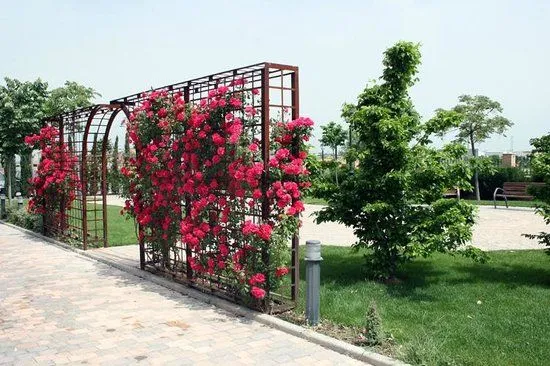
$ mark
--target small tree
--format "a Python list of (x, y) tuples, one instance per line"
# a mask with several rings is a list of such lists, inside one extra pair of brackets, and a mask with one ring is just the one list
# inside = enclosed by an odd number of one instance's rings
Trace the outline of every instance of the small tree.
[[(536, 208), (536, 213), (543, 216), (546, 225), (550, 225), (550, 133), (539, 138), (532, 139), (530, 142), (534, 148), (531, 154), (531, 167), (533, 174), (541, 178), (546, 184), (541, 187), (531, 187), (531, 192), (539, 202)], [(547, 253), (550, 254), (550, 232), (541, 232), (537, 235), (529, 234), (524, 234), (525, 237), (538, 240), (540, 244), (547, 246)]]
[(100, 154), (101, 150), (98, 145), (97, 134), (94, 134), (93, 144), (90, 153), (87, 157), (87, 173), (88, 187), (88, 191), (90, 195), (96, 195), (99, 189), (100, 179), (100, 172), (99, 174), (100, 166), (100, 162), (101, 156)]
[(343, 146), (347, 138), (347, 131), (340, 125), (333, 122), (329, 122), (326, 126), (321, 126), (322, 132), (322, 137), (320, 141), (323, 145), (332, 148), (334, 155), (334, 160), (337, 161), (338, 159), (338, 147)]
[(21, 174), (20, 172), (21, 190), (23, 195), (28, 195), (29, 191), (31, 187), (29, 181), (32, 177), (32, 152), (27, 152), (22, 153), (20, 161), (20, 168)]
[(367, 310), (365, 321), (365, 327), (363, 331), (363, 341), (366, 345), (371, 346), (379, 345), (383, 343), (385, 338), (384, 333), (382, 327), (382, 321), (377, 309), (376, 302), (371, 302)]
[(116, 194), (120, 194), (120, 175), (118, 158), (119, 150), (118, 151), (119, 140), (118, 136), (116, 136), (114, 144), (112, 151), (111, 164), (109, 172), (109, 179), (112, 192)]
[[(129, 183), (127, 177), (121, 173), (119, 172), (119, 184), (122, 197), (123, 196), (128, 196), (129, 192)], [(128, 165), (128, 161), (130, 158), (130, 145), (128, 133), (127, 131), (125, 134), (124, 144), (123, 165), (123, 166), (127, 166)]]
[[(439, 149), (432, 147), (430, 137), (460, 123), (460, 116), (457, 112), (439, 110), (433, 119), (423, 123), (415, 110), (408, 94), (408, 89), (414, 84), (420, 59), (419, 45), (408, 42), (399, 42), (385, 52), (382, 83), (369, 86), (360, 95), (354, 108), (345, 108), (346, 120), (350, 123), (356, 139), (346, 155), (349, 165), (348, 171), (342, 175), (340, 185), (325, 186), (322, 193), (329, 205), (318, 214), (318, 221), (337, 221), (352, 227), (358, 239), (355, 248), (368, 248), (369, 269), (375, 277), (387, 279), (395, 276), (398, 265), (419, 256), (427, 256), (434, 251), (443, 252), (456, 251), (470, 240), (474, 218), (474, 207), (463, 201), (442, 199), (443, 193), (450, 187), (470, 188), (471, 169), (469, 163), (463, 159), (466, 149), (456, 142)], [(470, 247), (462, 252), (469, 255), (478, 255), (479, 251)]]
[(124, 157), (125, 163), (130, 157), (130, 145), (128, 133), (126, 131), (125, 135), (124, 150)]
[[(465, 95), (459, 96), (459, 104), (453, 109), (462, 115), (462, 122), (458, 127), (457, 141), (469, 144), (471, 153), (474, 159), (477, 158), (477, 152), (476, 145), (486, 140), (490, 135), (497, 134), (503, 134), (513, 123), (501, 115), (503, 109), (498, 102), (492, 100), (488, 97), (480, 95), (475, 96)], [(480, 170), (476, 168), (474, 171), (474, 184), (476, 199), (480, 200), (479, 180), (478, 175)]]

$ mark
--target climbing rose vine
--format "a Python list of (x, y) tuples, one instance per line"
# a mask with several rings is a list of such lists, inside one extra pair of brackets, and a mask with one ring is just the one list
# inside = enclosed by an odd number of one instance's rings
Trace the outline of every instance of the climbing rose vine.
[[(286, 267), (289, 239), (299, 226), (298, 214), (304, 210), (300, 190), (309, 186), (304, 160), (307, 155), (305, 145), (312, 131), (313, 122), (307, 118), (273, 124), (270, 161), (262, 161), (261, 142), (254, 137), (259, 135), (260, 122), (256, 111), (251, 102), (258, 91), (243, 92), (244, 80), (237, 80), (233, 84), (210, 91), (208, 97), (197, 103), (186, 104), (181, 94), (172, 95), (165, 91), (155, 91), (143, 95), (144, 101), (133, 110), (127, 125), (129, 137), (136, 149), (136, 157), (128, 160), (128, 164), (122, 168), (122, 173), (128, 177), (130, 195), (124, 209), (140, 223), (140, 237), (152, 250), (155, 262), (170, 271), (177, 271), (175, 262), (181, 261), (182, 254), (176, 248), (180, 240), (193, 254), (185, 259), (188, 266), (203, 278), (212, 275), (224, 276), (238, 296), (246, 294), (258, 301), (280, 285), (281, 279), (289, 273)], [(264, 176), (270, 176), (268, 180), (264, 186)]]
[(28, 207), (29, 212), (38, 214), (53, 213), (54, 217), (53, 221), (47, 224), (58, 226), (53, 229), (60, 233), (67, 228), (66, 212), (70, 209), (75, 197), (75, 193), (79, 180), (74, 168), (77, 163), (77, 158), (70, 150), (67, 144), (60, 142), (60, 132), (54, 127), (47, 125), (40, 130), (39, 134), (32, 135), (25, 137), (25, 143), (32, 148), (36, 148), (41, 150), (41, 159), (37, 168), (37, 172), (35, 177), (30, 179), (31, 189), (31, 199), (29, 200)]

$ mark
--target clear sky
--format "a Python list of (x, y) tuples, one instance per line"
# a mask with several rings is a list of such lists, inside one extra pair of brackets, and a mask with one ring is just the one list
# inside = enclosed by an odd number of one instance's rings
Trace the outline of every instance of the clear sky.
[(436, 108), (451, 108), (460, 94), (484, 94), (500, 102), (504, 108), (504, 115), (516, 123), (507, 136), (493, 138), (480, 146), (480, 151), (510, 151), (513, 136), (513, 150), (529, 150), (529, 139), (550, 132), (550, 0), (492, 1), (360, 1), (199, 1), (77, 1), (16, 1), (0, 0), (0, 76), (29, 80), (40, 77), (56, 88), (67, 79), (93, 87), (102, 94), (105, 101), (135, 92), (266, 60), (300, 66), (301, 114), (309, 116), (319, 125), (332, 120), (339, 121), (342, 102), (352, 102), (368, 81), (381, 75), (382, 52), (398, 40), (408, 40), (422, 43), (422, 64), (419, 83), (413, 89), (412, 96), (419, 112), (428, 119)]

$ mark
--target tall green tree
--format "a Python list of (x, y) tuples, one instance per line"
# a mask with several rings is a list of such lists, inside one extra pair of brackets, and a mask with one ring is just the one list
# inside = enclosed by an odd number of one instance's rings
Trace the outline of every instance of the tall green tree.
[(93, 89), (94, 88), (84, 86), (72, 81), (66, 81), (64, 86), (53, 89), (44, 105), (44, 112), (46, 116), (52, 116), (84, 107), (90, 106), (94, 98), (102, 96)]
[(333, 150), (335, 162), (338, 158), (338, 147), (343, 146), (347, 138), (347, 131), (340, 125), (330, 121), (327, 125), (321, 126), (322, 132), (322, 137), (320, 141), (322, 145), (329, 147)]
[(116, 136), (114, 144), (112, 151), (111, 163), (109, 171), (109, 178), (111, 190), (114, 194), (120, 194), (120, 178), (119, 163), (118, 159), (119, 151), (118, 147), (119, 145), (119, 140), (118, 136)]
[(129, 139), (128, 132), (125, 133), (124, 151), (124, 156), (125, 162), (130, 156), (130, 143)]
[(463, 158), (467, 148), (457, 143), (449, 144), (438, 150), (431, 145), (431, 137), (461, 123), (460, 116), (457, 112), (439, 110), (434, 118), (423, 123), (414, 108), (408, 92), (417, 79), (416, 75), (420, 60), (419, 45), (408, 42), (399, 42), (384, 53), (384, 71), (379, 84), (367, 85), (354, 106), (343, 111), (355, 138), (346, 156), (349, 163), (339, 185), (325, 184), (317, 194), (326, 199), (329, 205), (318, 213), (317, 221), (337, 221), (353, 228), (359, 241), (353, 246), (357, 249), (367, 248), (368, 268), (375, 277), (387, 279), (394, 277), (400, 264), (419, 256), (427, 256), (434, 251), (443, 252), (459, 251), (464, 254), (472, 256), (481, 255), (475, 248), (459, 249), (471, 239), (475, 207), (463, 201), (442, 199), (443, 193), (450, 187), (471, 187), (470, 180), (472, 174), (470, 166)]
[[(457, 140), (464, 143), (468, 144), (473, 158), (477, 159), (477, 151), (476, 146), (487, 139), (491, 135), (496, 134), (503, 135), (506, 130), (514, 124), (511, 121), (501, 115), (503, 109), (499, 102), (493, 100), (486, 96), (478, 95), (474, 96), (468, 95), (460, 95), (459, 102), (453, 109), (462, 115), (462, 122), (458, 127)], [(480, 201), (479, 178), (479, 169), (476, 168), (474, 172), (474, 187), (477, 201)]]
[(22, 153), (20, 157), (20, 171), (21, 193), (27, 196), (30, 189), (30, 185), (29, 181), (32, 177), (32, 151), (28, 151)]
[(86, 174), (88, 182), (88, 191), (90, 195), (96, 195), (99, 190), (100, 186), (100, 169), (101, 149), (98, 143), (98, 135), (94, 133), (94, 137), (92, 147), (89, 151), (87, 158), (87, 174)]
[(25, 150), (24, 137), (31, 134), (37, 133), (40, 128), (43, 115), (43, 107), (48, 95), (48, 84), (40, 79), (30, 82), (22, 82), (16, 79), (5, 78), (5, 85), (0, 85), (0, 152), (1, 162), (7, 172), (6, 177), (6, 185), (8, 189), (8, 197), (11, 199), (13, 195), (13, 183), (15, 178), (12, 174), (13, 170), (11, 166), (14, 164), (15, 156), (21, 153)]
[[(546, 184), (540, 187), (531, 187), (531, 192), (536, 197), (537, 201), (536, 213), (542, 216), (547, 226), (550, 225), (550, 133), (541, 137), (533, 139), (529, 143), (534, 147), (530, 155), (531, 161), (531, 167), (533, 174), (542, 179)], [(550, 232), (541, 232), (538, 234), (524, 234), (524, 236), (533, 239), (537, 239), (539, 243), (547, 247), (547, 253), (550, 254)]]
[[(124, 166), (126, 166), (130, 157), (131, 153), (130, 148), (130, 143), (128, 133), (127, 131), (125, 134), (124, 142), (123, 165)], [(121, 194), (123, 196), (128, 196), (129, 192), (129, 183), (127, 177), (120, 173), (120, 170), (119, 172), (119, 178)]]

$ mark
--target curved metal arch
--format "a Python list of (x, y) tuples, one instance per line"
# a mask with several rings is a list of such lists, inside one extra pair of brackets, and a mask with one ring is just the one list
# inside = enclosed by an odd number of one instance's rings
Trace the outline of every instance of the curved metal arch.
[(100, 109), (102, 105), (96, 105), (91, 110), (87, 120), (83, 135), (81, 155), (80, 164), (81, 179), (80, 184), (80, 191), (82, 195), (82, 241), (83, 249), (87, 250), (87, 236), (88, 231), (87, 226), (87, 163), (88, 143), (88, 139), (90, 128), (95, 116)]
[[(108, 242), (107, 231), (108, 233), (107, 224), (108, 215), (107, 204), (107, 164), (108, 166), (107, 157), (107, 147), (108, 139), (111, 127), (116, 117), (122, 109), (118, 108), (112, 110), (103, 135), (102, 152), (102, 175), (101, 179), (102, 183), (101, 192), (102, 190), (103, 229), (104, 247), (108, 247)], [(100, 126), (103, 121), (100, 123)]]
[[(99, 104), (70, 111), (45, 119), (44, 123), (51, 123), (58, 127), (60, 135), (60, 143), (69, 143), (70, 150), (77, 156), (77, 165), (66, 168), (77, 174), (79, 181), (75, 189), (77, 201), (67, 213), (67, 230), (55, 231), (60, 219), (55, 217), (55, 213), (49, 212), (44, 214), (44, 230), (73, 240), (77, 240), (83, 249), (88, 249), (92, 240), (98, 243), (103, 242), (103, 246), (108, 246), (107, 214), (107, 173), (108, 163), (107, 148), (109, 136), (114, 122), (122, 110), (127, 119), (131, 114), (125, 103), (111, 103), (109, 104)], [(102, 138), (101, 151), (97, 150), (93, 157), (101, 160), (101, 168), (98, 175), (100, 195), (95, 192), (93, 197), (88, 191), (89, 174), (90, 167), (88, 167), (90, 149), (89, 145), (92, 141), (91, 135)], [(89, 221), (91, 203), (94, 203), (93, 228)], [(65, 216), (60, 218), (65, 221)], [(103, 223), (99, 224), (102, 219)]]

